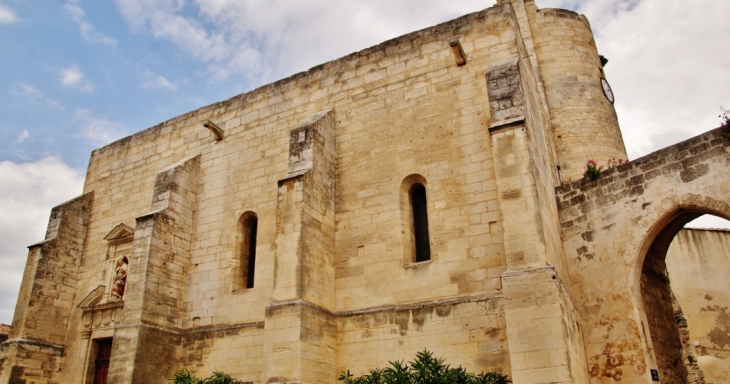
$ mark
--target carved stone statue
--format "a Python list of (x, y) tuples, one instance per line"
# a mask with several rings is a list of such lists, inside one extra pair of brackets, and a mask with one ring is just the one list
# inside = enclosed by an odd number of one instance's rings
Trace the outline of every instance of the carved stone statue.
[(127, 274), (128, 264), (128, 260), (126, 256), (117, 260), (114, 270), (115, 274), (112, 289), (112, 296), (122, 299), (125, 291)]

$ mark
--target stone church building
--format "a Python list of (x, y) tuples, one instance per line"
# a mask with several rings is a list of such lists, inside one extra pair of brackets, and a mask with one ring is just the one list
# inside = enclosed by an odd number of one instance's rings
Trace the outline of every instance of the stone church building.
[(684, 224), (705, 213), (730, 218), (730, 140), (716, 130), (611, 169), (594, 182), (583, 178), (585, 161), (627, 157), (607, 81), (587, 19), (581, 15), (561, 9), (538, 9), (532, 0), (500, 0), (490, 8), (374, 46), (229, 99), (174, 118), (91, 152), (83, 194), (52, 209), (45, 240), (31, 246), (9, 338), (0, 348), (0, 383), (78, 383), (161, 384), (182, 366), (203, 376), (219, 370), (253, 383), (333, 383), (344, 369), (359, 375), (394, 360), (409, 359), (425, 348), (472, 372), (500, 370), (517, 383), (685, 383), (698, 373), (677, 325), (665, 262), (668, 245)]

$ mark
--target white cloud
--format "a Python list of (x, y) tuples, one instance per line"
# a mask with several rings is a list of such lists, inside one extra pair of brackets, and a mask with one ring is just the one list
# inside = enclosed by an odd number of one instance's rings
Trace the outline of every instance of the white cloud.
[(169, 80), (163, 76), (155, 74), (154, 72), (149, 70), (145, 70), (144, 77), (145, 79), (142, 84), (142, 87), (146, 89), (156, 89), (172, 91), (177, 91), (177, 84)]
[(18, 17), (16, 15), (13, 10), (4, 5), (0, 4), (0, 24), (12, 24), (17, 22), (18, 21)]
[(74, 115), (74, 119), (80, 126), (80, 136), (95, 145), (105, 145), (121, 138), (127, 135), (129, 131), (123, 124), (94, 116), (90, 110), (86, 109), (77, 109)]
[(90, 83), (86, 78), (82, 71), (74, 64), (68, 67), (61, 70), (59, 74), (61, 84), (67, 87), (72, 88), (84, 92), (89, 92), (93, 91), (93, 87)]
[(83, 39), (88, 42), (94, 44), (103, 44), (115, 47), (117, 43), (116, 39), (109, 37), (98, 31), (96, 29), (93, 24), (85, 21), (85, 12), (78, 4), (78, 0), (70, 0), (63, 4), (63, 8), (66, 12), (79, 27)]
[(116, 0), (117, 5), (128, 24), (137, 31), (147, 31), (156, 37), (170, 41), (193, 59), (206, 63), (213, 79), (220, 80), (235, 76), (258, 85), (275, 80), (408, 32), (459, 16), (486, 7), (483, 0), (468, 0), (456, 2), (438, 1), (430, 2), (428, 7), (418, 0), (353, 2), (311, 1), (307, 2), (275, 1), (194, 0), (192, 4), (178, 0)]
[(599, 51), (610, 60), (605, 70), (616, 97), (616, 108), (628, 153), (632, 159), (696, 135), (718, 126), (719, 105), (730, 106), (730, 70), (730, 50), (726, 49), (730, 28), (726, 15), (730, 13), (730, 2), (723, 1), (699, 0), (690, 2), (679, 0), (593, 0), (589, 1), (569, 0), (537, 0), (540, 7), (572, 7), (585, 14), (591, 22)]
[(57, 158), (49, 157), (34, 162), (18, 163), (7, 161), (0, 162), (0, 199), (0, 236), (0, 263), (3, 267), (0, 273), (0, 323), (9, 324), (11, 321), (26, 259), (28, 246), (44, 239), (47, 223), (51, 208), (78, 195), (82, 192), (84, 173), (70, 167)]
[(32, 140), (30, 133), (27, 130), (23, 129), (20, 134), (18, 134), (15, 144), (20, 144), (24, 142), (25, 140), (30, 139)]
[[(216, 0), (116, 0), (117, 5), (128, 24), (133, 28), (171, 42), (192, 58), (205, 63), (212, 80), (238, 78), (247, 88), (269, 82), (408, 32), (492, 5), (477, 0), (457, 2), (433, 1), (426, 6), (417, 0), (353, 2), (311, 1), (305, 2)], [(610, 59), (606, 72), (617, 99), (616, 106), (630, 158), (634, 158), (717, 126), (716, 114), (720, 105), (730, 105), (726, 90), (730, 88), (730, 50), (724, 49), (730, 26), (724, 15), (730, 14), (730, 2), (670, 0), (537, 0), (538, 6), (569, 8), (585, 14), (591, 22), (599, 51)]]
[(56, 101), (45, 96), (43, 92), (30, 85), (21, 83), (15, 90), (10, 90), (27, 97), (31, 99), (43, 102), (47, 104), (52, 107), (61, 109), (65, 108), (61, 104)]

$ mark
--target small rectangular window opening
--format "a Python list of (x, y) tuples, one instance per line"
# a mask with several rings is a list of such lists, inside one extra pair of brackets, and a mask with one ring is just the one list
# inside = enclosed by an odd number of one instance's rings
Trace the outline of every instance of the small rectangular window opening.
[(414, 234), (415, 240), (416, 262), (418, 262), (430, 260), (430, 244), (428, 226), (426, 191), (424, 186), (416, 183), (411, 190), (411, 198), (413, 217)]

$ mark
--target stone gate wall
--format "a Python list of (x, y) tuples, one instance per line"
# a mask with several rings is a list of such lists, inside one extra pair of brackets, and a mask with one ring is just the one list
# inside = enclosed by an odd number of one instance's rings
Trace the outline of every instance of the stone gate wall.
[[(663, 264), (663, 260), (651, 260), (651, 256), (664, 258), (669, 241), (684, 224), (705, 212), (729, 218), (730, 180), (728, 145), (730, 141), (717, 129), (606, 171), (595, 181), (581, 180), (559, 187), (557, 191), (565, 248), (571, 275), (566, 285), (580, 314), (584, 332), (590, 375), (595, 380), (608, 383), (618, 377), (631, 382), (644, 382), (650, 380), (649, 369), (657, 369), (657, 346), (652, 343), (650, 324), (662, 316), (645, 309), (640, 285), (646, 260), (655, 266)], [(660, 239), (665, 242), (663, 251), (652, 254), (649, 249)], [(667, 238), (661, 238), (669, 227), (676, 228)]]

